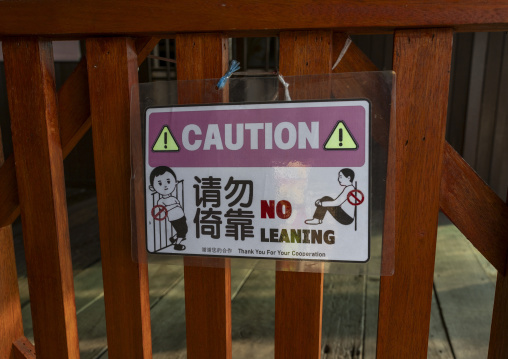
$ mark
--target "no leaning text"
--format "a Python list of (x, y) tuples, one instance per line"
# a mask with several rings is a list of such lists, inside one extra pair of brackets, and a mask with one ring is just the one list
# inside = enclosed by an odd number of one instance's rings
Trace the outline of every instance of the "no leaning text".
[(288, 243), (320, 244), (324, 243), (331, 245), (335, 243), (335, 237), (333, 229), (324, 231), (320, 230), (298, 229), (281, 229), (279, 235), (279, 229), (275, 228), (266, 229), (261, 227), (261, 242), (273, 242), (277, 243), (281, 242)]

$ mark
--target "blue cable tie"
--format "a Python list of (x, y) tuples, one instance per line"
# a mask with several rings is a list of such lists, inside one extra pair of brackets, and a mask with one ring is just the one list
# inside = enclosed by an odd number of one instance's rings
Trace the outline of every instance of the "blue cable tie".
[(237, 60), (232, 60), (229, 68), (225, 75), (221, 77), (216, 86), (216, 89), (223, 89), (231, 75), (235, 72), (240, 69), (240, 64)]

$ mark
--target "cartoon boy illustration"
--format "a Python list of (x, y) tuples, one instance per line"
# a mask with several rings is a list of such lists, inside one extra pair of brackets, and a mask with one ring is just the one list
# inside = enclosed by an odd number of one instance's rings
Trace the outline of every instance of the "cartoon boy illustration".
[(181, 205), (177, 198), (172, 195), (175, 190), (177, 183), (177, 179), (175, 173), (171, 168), (164, 166), (160, 166), (153, 169), (150, 175), (150, 183), (149, 190), (159, 193), (160, 197), (157, 204), (165, 207), (167, 211), (166, 219), (169, 221), (177, 233), (169, 239), (174, 246), (174, 249), (180, 251), (186, 249), (186, 247), (180, 243), (185, 240), (188, 229), (185, 215)]
[(312, 219), (305, 220), (305, 223), (311, 225), (316, 225), (321, 224), (323, 219), (328, 211), (340, 224), (349, 225), (354, 221), (354, 208), (347, 200), (347, 196), (349, 192), (355, 189), (352, 183), (354, 179), (355, 175), (354, 171), (348, 168), (345, 168), (340, 170), (338, 176), (338, 182), (343, 188), (340, 194), (334, 199), (328, 196), (323, 197), (315, 202), (316, 208)]

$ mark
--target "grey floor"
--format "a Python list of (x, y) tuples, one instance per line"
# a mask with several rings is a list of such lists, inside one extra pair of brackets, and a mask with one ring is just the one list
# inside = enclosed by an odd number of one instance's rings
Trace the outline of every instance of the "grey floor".
[[(451, 223), (442, 217), (439, 225), (429, 340), (428, 358), (486, 358), (487, 354), (496, 276), (496, 271), (472, 246)], [(81, 358), (108, 358), (96, 205), (94, 191), (73, 191), (68, 195), (69, 219), (75, 284), (77, 313)], [(325, 274), (324, 286), (322, 358), (375, 358), (379, 277)], [(232, 322), (233, 358), (264, 358), (273, 357), (275, 275), (274, 271), (232, 268)], [(183, 269), (178, 266), (149, 264), (153, 349), (154, 358), (186, 358), (184, 288)], [(28, 289), (22, 244), (21, 226), (18, 220), (13, 227), (15, 242), (24, 327), (26, 336), (33, 340)]]

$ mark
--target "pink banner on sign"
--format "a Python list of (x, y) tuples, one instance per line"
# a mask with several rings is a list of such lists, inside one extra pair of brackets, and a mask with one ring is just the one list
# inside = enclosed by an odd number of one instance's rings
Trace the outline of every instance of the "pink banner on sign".
[[(236, 105), (214, 106), (207, 110), (205, 106), (198, 111), (191, 107), (180, 107), (149, 110), (147, 118), (148, 125), (147, 144), (149, 165), (153, 167), (164, 165), (174, 167), (282, 167), (289, 166), (312, 167), (359, 167), (365, 164), (365, 154), (366, 128), (368, 105), (366, 101), (356, 101), (357, 105), (337, 106), (330, 102), (314, 103), (312, 107), (297, 107), (277, 108), (268, 104), (243, 106)], [(161, 146), (167, 143), (171, 146)]]

